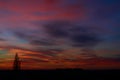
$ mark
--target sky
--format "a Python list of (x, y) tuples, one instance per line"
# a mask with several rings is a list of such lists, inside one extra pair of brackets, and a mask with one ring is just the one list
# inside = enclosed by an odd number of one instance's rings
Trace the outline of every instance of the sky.
[(46, 69), (71, 68), (94, 69), (120, 69), (120, 31), (119, 33), (120, 27), (120, 4), (119, 6), (120, 1), (118, 0), (0, 0), (0, 69), (12, 69), (13, 67), (13, 63), (16, 52), (19, 55), (21, 63), (21, 68), (24, 69)]

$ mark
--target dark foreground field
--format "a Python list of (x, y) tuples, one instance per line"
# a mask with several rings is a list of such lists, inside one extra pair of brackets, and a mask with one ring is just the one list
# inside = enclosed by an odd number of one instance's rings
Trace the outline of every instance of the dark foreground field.
[(73, 80), (112, 80), (110, 79), (115, 80), (120, 80), (120, 70), (88, 70), (72, 69), (66, 69), (62, 70), (64, 69), (60, 70), (60, 69), (58, 70), (29, 70), (13, 71), (5, 71), (1, 70), (0, 73), (0, 80), (64, 80), (62, 79), (68, 80), (72, 79)]

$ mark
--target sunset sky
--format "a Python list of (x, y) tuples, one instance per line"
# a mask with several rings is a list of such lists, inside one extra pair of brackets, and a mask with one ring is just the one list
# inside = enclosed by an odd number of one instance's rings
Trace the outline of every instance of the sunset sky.
[(95, 69), (120, 69), (120, 1), (118, 0), (0, 0), (0, 69), (12, 69), (15, 55), (17, 52), (19, 56), (21, 61), (21, 68), (24, 69), (45, 69), (68, 68), (72, 68)]

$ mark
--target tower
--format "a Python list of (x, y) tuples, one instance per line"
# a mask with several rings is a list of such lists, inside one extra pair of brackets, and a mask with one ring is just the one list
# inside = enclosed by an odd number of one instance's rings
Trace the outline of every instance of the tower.
[(15, 70), (20, 70), (20, 61), (17, 53), (16, 53), (14, 61), (13, 68)]

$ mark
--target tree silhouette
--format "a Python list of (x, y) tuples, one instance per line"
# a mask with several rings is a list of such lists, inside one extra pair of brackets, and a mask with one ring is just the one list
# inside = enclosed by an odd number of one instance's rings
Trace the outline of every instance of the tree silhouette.
[(15, 70), (20, 70), (20, 61), (17, 53), (16, 53), (14, 61), (13, 68)]

